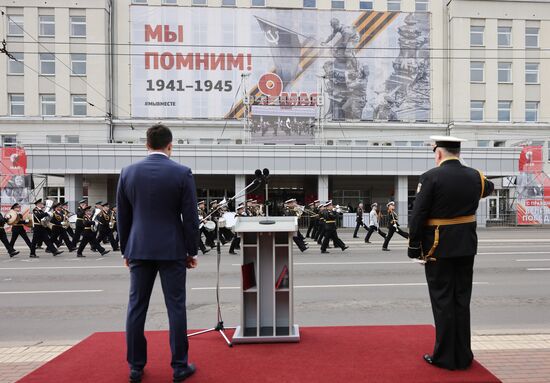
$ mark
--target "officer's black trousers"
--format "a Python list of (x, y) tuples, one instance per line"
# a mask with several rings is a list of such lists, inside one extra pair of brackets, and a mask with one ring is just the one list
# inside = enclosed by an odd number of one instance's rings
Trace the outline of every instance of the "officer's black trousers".
[(111, 245), (111, 246), (114, 251), (118, 250), (118, 244), (114, 238), (113, 233), (111, 229), (104, 229), (102, 230), (101, 230), (97, 239), (97, 243), (102, 243), (103, 240), (107, 238)]
[(389, 244), (390, 241), (395, 233), (396, 233), (407, 239), (409, 238), (409, 234), (402, 230), (401, 230), (398, 225), (397, 229), (393, 226), (388, 227), (388, 232), (385, 238), (384, 245), (383, 243), (383, 248), (387, 248)]
[(48, 250), (53, 253), (57, 252), (57, 250), (50, 238), (49, 233), (45, 227), (39, 226), (35, 226), (34, 228), (32, 244), (31, 245), (31, 255), (36, 255), (36, 248), (38, 244), (42, 242), (46, 244)]
[(366, 228), (368, 231), (368, 229), (364, 223), (362, 222), (364, 221), (358, 221), (356, 224), (356, 226), (354, 232), (353, 237), (357, 237), (358, 232), (360, 227), (362, 226)]
[(12, 253), (14, 251), (13, 247), (8, 240), (6, 233), (4, 229), (0, 228), (0, 239), (3, 244), (8, 252), (8, 253)]
[(425, 266), (425, 271), (436, 329), (436, 339), (433, 354), (433, 362), (441, 367), (449, 369), (464, 369), (471, 365), (473, 357), (471, 346), (470, 319), (470, 304), (472, 287), (474, 256), (469, 257), (441, 258), (434, 262), (428, 262)]
[(239, 237), (235, 235), (232, 240), (230, 245), (229, 252), (232, 253), (236, 250), (234, 249), (240, 248), (240, 241), (241, 241), (240, 237)]
[(78, 243), (78, 242), (81, 238), (83, 232), (83, 228), (81, 225), (77, 225), (74, 233), (72, 243), (72, 247), (76, 247)]
[(55, 226), (52, 230), (52, 241), (58, 245), (56, 246), (59, 246), (64, 242), (68, 249), (74, 248), (73, 247), (72, 243), (67, 233), (66, 229), (63, 228), (58, 226)]
[(325, 228), (323, 241), (321, 247), (321, 251), (325, 251), (328, 247), (330, 240), (334, 240), (333, 241), (335, 247), (340, 247), (344, 251), (345, 245), (342, 240), (338, 237), (336, 230), (336, 229), (329, 228)]
[(91, 249), (95, 249), (100, 252), (100, 254), (104, 253), (106, 251), (105, 250), (101, 245), (96, 236), (94, 232), (86, 233), (85, 231), (82, 236), (82, 238), (77, 251), (77, 254), (82, 255), (82, 253), (87, 245), (90, 244)]
[(31, 246), (31, 242), (27, 235), (26, 231), (25, 231), (24, 227), (20, 226), (13, 226), (12, 229), (12, 237), (10, 243), (11, 247), (14, 247), (14, 245), (19, 236), (21, 236), (29, 248), (30, 250)]
[(369, 226), (368, 232), (365, 238), (365, 242), (367, 242), (371, 239), (370, 238), (375, 231), (379, 233), (378, 234), (384, 238), (386, 238), (386, 234), (381, 230), (374, 225), (370, 225), (372, 226)]
[(316, 225), (317, 219), (311, 218), (310, 218), (307, 232), (306, 233), (306, 237), (310, 237), (313, 238), (315, 230), (314, 229)]

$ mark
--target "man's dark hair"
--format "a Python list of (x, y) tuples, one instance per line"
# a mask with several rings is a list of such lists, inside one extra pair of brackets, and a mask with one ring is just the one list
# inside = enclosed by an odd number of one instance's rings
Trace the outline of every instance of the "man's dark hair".
[(172, 141), (173, 137), (170, 129), (162, 124), (155, 124), (147, 130), (147, 145), (152, 149), (157, 150), (161, 150), (166, 148)]
[(447, 153), (451, 155), (456, 156), (460, 155), (461, 148), (445, 148), (444, 149)]

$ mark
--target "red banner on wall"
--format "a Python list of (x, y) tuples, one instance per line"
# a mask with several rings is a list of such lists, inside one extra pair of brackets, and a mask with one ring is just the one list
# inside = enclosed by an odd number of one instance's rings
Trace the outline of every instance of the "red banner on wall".
[(518, 195), (516, 207), (517, 211), (517, 223), (520, 225), (529, 225), (550, 224), (550, 179), (543, 171), (543, 150), (542, 146), (525, 146), (520, 154), (519, 163), (520, 174), (517, 179), (517, 187)]

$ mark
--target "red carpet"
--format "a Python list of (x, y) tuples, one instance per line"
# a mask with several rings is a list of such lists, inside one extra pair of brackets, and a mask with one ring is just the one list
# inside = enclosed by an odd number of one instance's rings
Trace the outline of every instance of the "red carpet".
[[(423, 354), (432, 350), (434, 335), (433, 326), (374, 326), (370, 327), (337, 327), (301, 328), (301, 342), (293, 344), (259, 344), (235, 345), (232, 349), (228, 348), (219, 334), (213, 333), (190, 339), (190, 360), (197, 365), (197, 373), (187, 381), (192, 383), (265, 382), (334, 383), (347, 382), (384, 382), (399, 383), (420, 382), (424, 383), (469, 382), (487, 383), (500, 381), (476, 361), (468, 371), (447, 371), (426, 364), (422, 359)], [(23, 383), (69, 382), (88, 383), (119, 383), (128, 381), (128, 369), (125, 359), (125, 340), (123, 333), (96, 333), (19, 381)], [(144, 383), (154, 383), (171, 382), (170, 356), (167, 332), (148, 332), (149, 361), (145, 370)]]

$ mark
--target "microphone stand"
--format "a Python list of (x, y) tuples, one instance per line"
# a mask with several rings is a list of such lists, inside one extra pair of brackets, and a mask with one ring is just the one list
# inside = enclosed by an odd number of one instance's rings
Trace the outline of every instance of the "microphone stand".
[[(215, 331), (221, 334), (221, 335), (229, 347), (234, 346), (227, 336), (224, 330), (232, 329), (236, 329), (236, 327), (225, 327), (224, 324), (221, 310), (220, 299), (220, 272), (221, 256), (220, 233), (218, 225), (218, 219), (216, 219), (216, 227), (217, 231), (216, 240), (216, 251), (217, 255), (216, 264), (216, 294), (217, 316), (217, 323), (214, 327), (187, 335), (188, 338), (199, 335)], [(254, 186), (256, 187), (250, 191), (253, 191), (261, 186), (261, 182), (257, 185), (256, 185), (259, 181), (257, 177), (253, 182), (248, 185), (242, 190), (236, 194), (224, 203), (222, 203), (212, 212), (203, 219), (210, 218), (215, 213), (232, 201), (246, 194), (247, 190)]]

